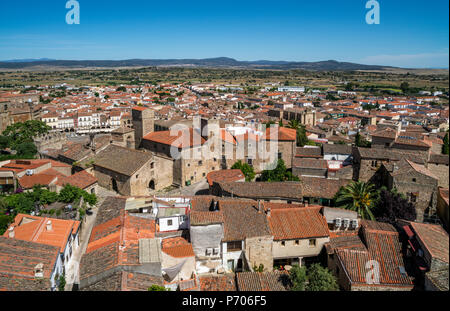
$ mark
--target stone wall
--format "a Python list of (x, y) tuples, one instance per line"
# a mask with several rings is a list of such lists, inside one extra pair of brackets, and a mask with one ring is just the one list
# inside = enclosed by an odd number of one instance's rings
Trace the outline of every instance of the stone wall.
[(245, 243), (245, 249), (246, 257), (251, 269), (255, 266), (258, 267), (261, 263), (264, 267), (264, 271), (273, 271), (273, 261), (272, 250), (273, 236), (266, 236), (262, 237), (258, 237), (246, 238)]
[[(274, 241), (273, 246), (273, 258), (278, 259), (288, 258), (303, 257), (311, 257), (318, 256), (322, 250), (325, 243), (329, 242), (329, 237), (324, 237), (320, 238), (310, 238), (315, 240), (315, 246), (309, 246), (309, 239), (288, 240), (284, 240), (285, 245), (283, 246), (281, 241)], [(298, 244), (295, 242), (298, 241)]]
[(441, 164), (434, 164), (430, 163), (428, 164), (428, 168), (438, 179), (438, 186), (441, 187), (445, 188), (449, 188), (449, 168), (447, 165)]
[(135, 147), (137, 150), (140, 146), (143, 136), (154, 131), (154, 110), (148, 109), (142, 111), (133, 109), (132, 112), (132, 121), (133, 127), (135, 131)]
[(131, 195), (130, 184), (130, 177), (114, 172), (98, 166), (94, 165), (94, 176), (98, 179), (98, 183), (100, 186), (112, 191), (114, 191), (113, 186), (113, 180), (115, 180), (117, 185), (117, 189), (119, 194), (128, 196)]
[(404, 194), (408, 197), (410, 193), (414, 193), (418, 194), (415, 204), (417, 216), (416, 221), (423, 222), (424, 213), (429, 206), (432, 212), (436, 211), (437, 199), (437, 180), (422, 174), (412, 171), (408, 172), (410, 173), (400, 175), (396, 175), (393, 179), (392, 176), (389, 184), (390, 188), (395, 187), (399, 192)]
[(57, 132), (58, 133), (50, 133), (46, 135), (42, 135), (34, 138), (34, 142), (39, 152), (46, 149), (60, 149), (64, 146), (63, 145), (67, 143), (67, 136), (65, 133), (61, 133)]

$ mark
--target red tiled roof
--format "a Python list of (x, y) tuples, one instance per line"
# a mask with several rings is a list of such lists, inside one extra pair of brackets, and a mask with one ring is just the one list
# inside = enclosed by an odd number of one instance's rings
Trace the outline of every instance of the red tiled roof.
[(286, 287), (289, 283), (289, 274), (285, 271), (281, 272), (277, 271), (271, 272), (245, 272), (237, 273), (236, 277), (237, 281), (237, 286), (239, 291), (252, 291), (256, 292), (263, 291), (285, 291)]
[(411, 222), (410, 225), (413, 229), (416, 234), (430, 253), (433, 258), (436, 258), (444, 262), (449, 263), (449, 236), (447, 232), (439, 225), (419, 223), (415, 222)]
[[(23, 214), (18, 214), (15, 219), (14, 223), (9, 227), (14, 226), (15, 238), (21, 240), (35, 242), (59, 247), (63, 253), (70, 234), (74, 234), (77, 232), (80, 225), (80, 221), (58, 219), (52, 218), (34, 216)], [(51, 220), (51, 230), (47, 231), (47, 222)], [(6, 237), (9, 233), (5, 231), (4, 236)]]
[(227, 170), (224, 170), (212, 171), (206, 175), (207, 179), (209, 185), (212, 186), (214, 181), (221, 182), (232, 182), (239, 181), (245, 179), (245, 177), (240, 169), (231, 169)]
[(34, 185), (40, 185), (47, 186), (57, 181), (57, 176), (55, 175), (39, 174), (33, 174), (35, 175), (28, 176), (26, 175), (21, 178), (19, 178), (19, 184), (23, 187), (21, 188), (28, 189), (33, 188)]
[(324, 217), (320, 212), (321, 207), (302, 207), (298, 208), (273, 209), (267, 218), (269, 223), (270, 228), (275, 240), (300, 239), (316, 237), (328, 237), (329, 233), (328, 226)]
[(179, 148), (183, 148), (192, 147), (196, 146), (203, 145), (206, 141), (199, 133), (192, 128), (188, 128), (190, 129), (186, 129), (178, 131), (163, 131), (153, 132), (144, 136), (142, 140), (147, 140), (167, 145)]
[(207, 225), (211, 224), (222, 223), (224, 222), (223, 213), (220, 211), (198, 211), (192, 210), (190, 213), (190, 221), (191, 225)]
[(191, 257), (195, 256), (193, 249), (192, 244), (187, 242), (184, 238), (180, 237), (178, 238), (173, 238), (168, 241), (164, 240), (163, 239), (162, 247), (162, 251), (168, 255), (174, 257), (178, 258)]
[(296, 141), (297, 133), (298, 132), (294, 129), (282, 127), (274, 128), (270, 128), (270, 127), (266, 129), (266, 133), (265, 134), (264, 139), (269, 140), (288, 141)]
[(235, 282), (234, 275), (204, 275), (199, 277), (200, 291), (236, 291), (236, 286)]
[(66, 177), (58, 179), (57, 184), (58, 185), (63, 186), (66, 184), (70, 184), (81, 189), (84, 189), (88, 187), (97, 182), (97, 178), (90, 174), (84, 170), (79, 172), (78, 172), (73, 175)]

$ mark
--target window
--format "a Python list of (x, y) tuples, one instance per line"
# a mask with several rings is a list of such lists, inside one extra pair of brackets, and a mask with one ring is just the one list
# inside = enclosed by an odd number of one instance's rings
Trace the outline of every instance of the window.
[(150, 165), (151, 169), (155, 168), (154, 167), (154, 163), (153, 161)]
[(202, 161), (198, 161), (198, 165), (202, 166), (201, 165), (204, 163)]
[(282, 241), (281, 243), (281, 247), (282, 245), (284, 248), (285, 244), (285, 241)]
[(311, 247), (315, 247), (316, 245), (316, 239), (310, 239), (309, 242), (309, 246)]
[(416, 178), (413, 178), (412, 181), (415, 182), (417, 181)]
[(299, 240), (295, 240), (295, 245), (299, 245), (300, 243), (300, 241)]
[(206, 173), (203, 173), (202, 176), (205, 177), (206, 175)]
[(278, 159), (281, 159), (282, 158), (282, 154), (280, 151), (278, 154)]
[(170, 226), (174, 225), (173, 224), (173, 220), (171, 219), (170, 219), (167, 221), (167, 225)]
[(248, 160), (247, 158), (247, 162), (249, 165), (253, 165), (253, 159), (249, 158)]
[(410, 193), (409, 198), (409, 199), (411, 203), (415, 203), (417, 202), (417, 198), (419, 194), (420, 193)]
[(227, 251), (237, 251), (242, 250), (242, 241), (233, 241), (231, 242), (227, 242)]

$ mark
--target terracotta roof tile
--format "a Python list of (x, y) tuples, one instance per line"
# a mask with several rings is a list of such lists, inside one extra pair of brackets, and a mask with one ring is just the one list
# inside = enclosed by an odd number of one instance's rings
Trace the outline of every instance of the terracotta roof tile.
[(236, 274), (237, 285), (238, 291), (252, 291), (256, 292), (265, 291), (286, 291), (290, 283), (288, 273), (284, 272), (275, 271), (273, 272), (242, 272)]
[(267, 216), (270, 228), (275, 240), (302, 239), (316, 237), (329, 237), (329, 232), (327, 223), (320, 211), (321, 207), (301, 207), (299, 208), (293, 208), (275, 209), (271, 210), (270, 216)]

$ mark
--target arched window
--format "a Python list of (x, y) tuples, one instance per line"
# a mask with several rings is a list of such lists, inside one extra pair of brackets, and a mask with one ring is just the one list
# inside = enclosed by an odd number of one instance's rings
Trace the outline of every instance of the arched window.
[(155, 184), (154, 180), (151, 180), (149, 183), (149, 187), (151, 190), (155, 190)]

